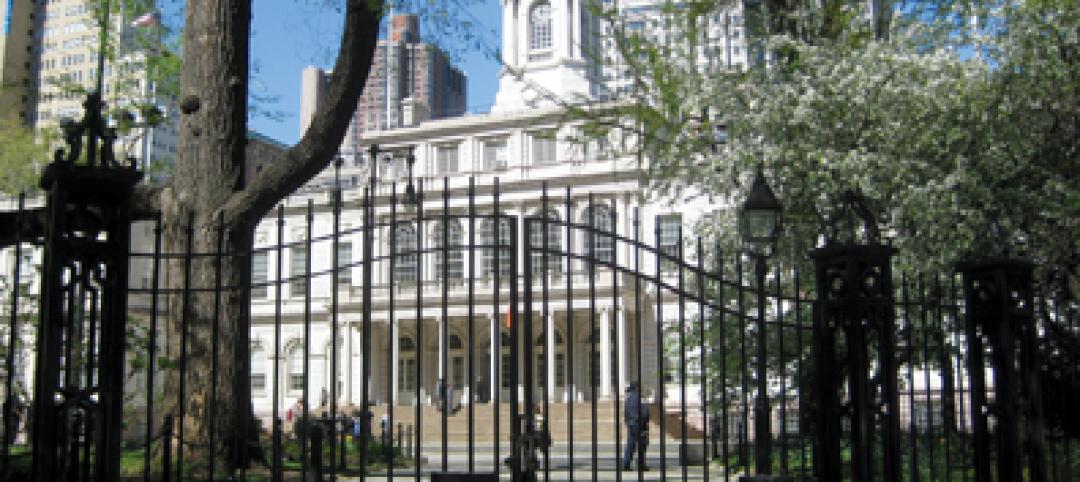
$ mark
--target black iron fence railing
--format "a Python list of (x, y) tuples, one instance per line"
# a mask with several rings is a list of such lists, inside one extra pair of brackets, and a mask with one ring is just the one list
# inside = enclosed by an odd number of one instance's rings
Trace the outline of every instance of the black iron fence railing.
[[(331, 195), (329, 209), (278, 210), (264, 221), (251, 251), (197, 250), (165, 251), (160, 221), (107, 269), (92, 255), (57, 264), (57, 248), (44, 238), (13, 238), (3, 252), (2, 334), (3, 472), (6, 480), (27, 480), (44, 469), (57, 480), (156, 480), (215, 480), (235, 477), (255, 480), (414, 479), (450, 472), (548, 480), (738, 480), (742, 475), (769, 473), (804, 480), (837, 473), (835, 480), (986, 480), (989, 473), (1019, 474), (1024, 480), (1071, 480), (1080, 469), (1075, 430), (1061, 410), (1070, 399), (1068, 360), (1076, 360), (1077, 303), (1038, 285), (1009, 285), (1024, 276), (980, 264), (979, 276), (932, 278), (870, 270), (853, 285), (836, 270), (809, 279), (790, 267), (771, 265), (759, 285), (751, 262), (679, 232), (673, 245), (641, 205), (542, 186), (535, 199), (505, 203), (496, 180), (492, 192), (460, 195), (417, 187), (418, 202), (406, 202), (394, 185), (378, 203), (367, 188), (351, 203)], [(239, 265), (251, 270), (251, 283), (235, 284), (225, 272)], [(854, 286), (876, 304), (845, 302), (845, 289)], [(44, 250), (45, 267), (26, 267), (26, 254)], [(104, 306), (126, 300), (121, 326)], [(110, 284), (117, 268), (132, 273), (125, 287)], [(105, 362), (122, 375), (102, 383)]]

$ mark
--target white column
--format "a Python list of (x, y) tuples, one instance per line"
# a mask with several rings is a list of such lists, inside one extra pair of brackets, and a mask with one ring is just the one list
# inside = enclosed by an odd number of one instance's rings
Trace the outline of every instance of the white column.
[(396, 320), (390, 326), (390, 336), (391, 364), (389, 376), (389, 381), (390, 391), (386, 399), (398, 403), (397, 398), (399, 393), (398, 378), (397, 373), (399, 365), (399, 356), (400, 358), (399, 343), (400, 333), (399, 329), (400, 321)]
[(554, 318), (554, 314), (548, 314), (545, 321), (547, 337), (545, 341), (547, 372), (547, 376), (546, 381), (548, 394), (552, 399), (557, 400), (555, 390), (555, 375), (556, 371), (555, 360), (555, 342), (556, 336)]
[(489, 331), (490, 335), (489, 350), (490, 354), (489, 367), (489, 383), (490, 387), (489, 396), (492, 401), (495, 399), (496, 394), (499, 389), (498, 376), (498, 366), (500, 351), (496, 345), (499, 341), (498, 318), (496, 314), (492, 314), (489, 318)]
[(345, 389), (346, 395), (346, 405), (353, 406), (353, 387), (352, 383), (353, 377), (354, 343), (353, 345), (353, 323), (350, 321), (346, 323), (346, 355), (345, 360), (346, 385)]
[(516, 15), (517, 11), (517, 1), (513, 6), (503, 6), (503, 50), (509, 65), (514, 66), (519, 65), (517, 56), (518, 54), (516, 47), (518, 43), (518, 32)]
[(618, 378), (617, 393), (623, 393), (627, 384), (627, 357), (629, 341), (626, 329), (626, 310), (621, 308), (616, 308), (616, 334), (618, 342), (617, 353)]
[(437, 339), (438, 346), (436, 366), (437, 368), (434, 379), (437, 380), (444, 377), (444, 371), (445, 367), (443, 366), (444, 354), (447, 348), (443, 343), (445, 339), (444, 335), (445, 327), (445, 320), (438, 318), (436, 318), (438, 341)]
[(608, 399), (611, 395), (611, 356), (610, 315), (611, 309), (603, 309), (600, 314), (600, 372), (599, 376), (600, 384), (600, 396)]

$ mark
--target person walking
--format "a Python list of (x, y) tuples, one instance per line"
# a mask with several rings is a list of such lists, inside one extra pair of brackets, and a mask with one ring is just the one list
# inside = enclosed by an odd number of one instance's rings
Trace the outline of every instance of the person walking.
[(435, 401), (437, 410), (441, 412), (445, 412), (445, 406), (444, 404), (446, 399), (445, 386), (445, 382), (443, 378), (438, 378), (436, 382), (435, 389)]
[(642, 403), (638, 382), (631, 382), (628, 387), (624, 407), (624, 420), (627, 427), (627, 439), (622, 466), (624, 470), (629, 470), (635, 451), (638, 451), (638, 466), (640, 470), (649, 470), (645, 465), (645, 456), (647, 440), (647, 428), (649, 420), (648, 406)]

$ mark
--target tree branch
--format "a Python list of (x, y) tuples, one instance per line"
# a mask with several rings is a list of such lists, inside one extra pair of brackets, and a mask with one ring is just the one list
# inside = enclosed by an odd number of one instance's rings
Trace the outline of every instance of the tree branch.
[(348, 0), (341, 45), (326, 94), (326, 102), (320, 103), (306, 132), (298, 143), (267, 164), (245, 188), (233, 195), (220, 210), (227, 224), (238, 219), (254, 219), (262, 216), (278, 202), (319, 173), (333, 158), (357, 105), (357, 101), (369, 73), (377, 41), (384, 4), (383, 0)]

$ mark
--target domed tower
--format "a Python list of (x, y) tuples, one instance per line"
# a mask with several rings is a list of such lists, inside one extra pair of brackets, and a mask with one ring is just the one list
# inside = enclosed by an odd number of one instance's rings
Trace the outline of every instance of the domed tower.
[(597, 70), (593, 61), (599, 50), (596, 42), (598, 23), (579, 0), (503, 0), (503, 28), (502, 51), (504, 66), (500, 75), (500, 85), (492, 112), (502, 112), (554, 105), (593, 97), (598, 90)]

